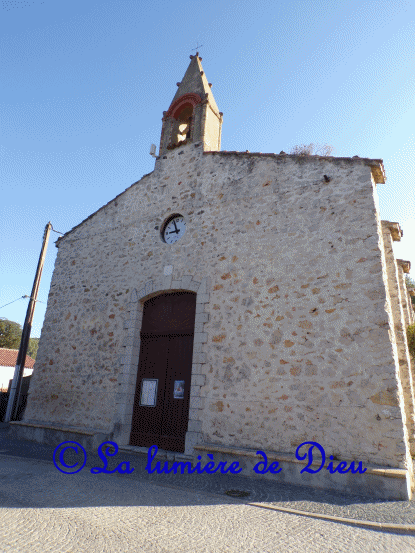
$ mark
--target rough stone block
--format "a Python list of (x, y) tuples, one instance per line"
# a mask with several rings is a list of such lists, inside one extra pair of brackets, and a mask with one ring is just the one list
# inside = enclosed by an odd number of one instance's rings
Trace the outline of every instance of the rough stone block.
[(194, 450), (194, 446), (202, 442), (202, 435), (200, 432), (188, 431), (186, 432), (185, 445), (185, 454), (188, 455), (192, 455)]
[(192, 275), (185, 275), (187, 276), (183, 276), (181, 280), (182, 281), (182, 285), (184, 289), (188, 289), (189, 286), (192, 281)]
[(192, 374), (191, 382), (192, 386), (204, 386), (206, 381), (206, 376), (202, 374)]
[(209, 314), (205, 312), (196, 312), (195, 322), (198, 323), (204, 323), (208, 322), (209, 318)]
[(194, 292), (197, 292), (200, 286), (200, 284), (199, 282), (191, 281), (188, 286), (188, 290), (190, 290)]
[(200, 416), (201, 410), (197, 408), (193, 408), (189, 409), (189, 420), (199, 420), (200, 418)]
[(201, 363), (197, 363), (195, 362), (195, 358), (193, 355), (192, 371), (192, 375), (204, 374), (203, 371), (203, 366)]
[(188, 431), (193, 432), (201, 432), (202, 428), (202, 422), (198, 420), (190, 420), (188, 426)]
[(190, 402), (189, 404), (190, 408), (195, 409), (203, 409), (204, 407), (204, 398), (200, 397), (190, 397)]
[(168, 276), (163, 277), (162, 284), (162, 289), (167, 290), (171, 288), (172, 279), (172, 275), (168, 275)]
[(190, 392), (192, 397), (200, 397), (200, 386), (198, 385), (193, 385), (192, 383), (191, 387), (191, 391)]

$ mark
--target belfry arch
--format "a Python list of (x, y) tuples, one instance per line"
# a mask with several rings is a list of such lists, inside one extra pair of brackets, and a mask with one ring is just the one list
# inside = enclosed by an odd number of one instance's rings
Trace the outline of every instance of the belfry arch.
[(179, 143), (191, 138), (191, 129), (193, 117), (193, 107), (190, 103), (183, 106), (183, 107), (176, 117), (173, 123), (172, 131), (171, 144), (181, 144)]
[[(168, 150), (183, 143), (186, 143), (194, 138), (195, 116), (198, 121), (201, 115), (200, 111), (195, 111), (200, 107), (202, 100), (198, 94), (193, 93), (189, 93), (183, 95), (173, 102), (168, 111), (164, 113), (163, 119), (162, 140)], [(200, 120), (196, 126), (200, 128)]]

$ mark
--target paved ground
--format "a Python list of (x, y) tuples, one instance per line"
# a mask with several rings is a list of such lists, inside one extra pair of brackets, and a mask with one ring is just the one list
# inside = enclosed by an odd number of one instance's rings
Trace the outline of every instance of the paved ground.
[[(274, 510), (281, 507), (305, 510), (323, 515), (351, 513), (356, 519), (368, 512), (377, 515), (378, 522), (386, 517), (391, 523), (390, 511), (395, 512), (391, 519), (403, 524), (415, 524), (413, 502), (375, 502), (361, 498), (343, 497), (343, 506), (337, 497), (318, 492), (278, 485), (250, 478), (228, 477), (216, 479), (216, 475), (194, 478), (183, 475), (150, 475), (141, 469), (147, 460), (136, 456), (118, 455), (109, 466), (110, 471), (120, 462), (129, 459), (136, 470), (130, 475), (108, 474), (90, 474), (90, 466), (103, 466), (98, 457), (89, 456), (85, 468), (76, 474), (63, 474), (53, 465), (52, 456), (54, 448), (24, 441), (9, 440), (4, 429), (0, 435), (0, 553), (96, 552), (197, 553), (317, 552), (367, 552), (404, 553), (415, 551), (415, 531), (399, 533), (379, 531), (364, 527), (308, 517)], [(225, 489), (249, 490), (250, 496), (243, 500), (236, 500), (224, 495)], [(68, 464), (72, 464), (71, 456), (64, 456)]]

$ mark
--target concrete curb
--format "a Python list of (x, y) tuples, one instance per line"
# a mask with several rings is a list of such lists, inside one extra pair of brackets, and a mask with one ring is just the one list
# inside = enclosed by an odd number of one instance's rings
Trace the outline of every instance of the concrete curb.
[(366, 527), (372, 529), (410, 534), (415, 535), (415, 525), (407, 525), (388, 523), (380, 523), (355, 519), (351, 519), (302, 511), (276, 506), (257, 503), (247, 503), (249, 505), (265, 509), (273, 510), (297, 515), (304, 516), (335, 522), (362, 527)]
[[(290, 514), (314, 518), (322, 520), (361, 527), (365, 527), (374, 530), (385, 531), (406, 534), (415, 535), (415, 525), (409, 525), (389, 523), (381, 523), (356, 519), (351, 519), (315, 513), (276, 506), (264, 503), (250, 502), (245, 502), (226, 495), (226, 499), (232, 501), (236, 504), (249, 506), (282, 512)], [(194, 490), (195, 489), (181, 487), (168, 484), (151, 482), (153, 484), (157, 486), (186, 491), (191, 493), (207, 495), (217, 498), (224, 497), (223, 494), (219, 494), (211, 492)]]

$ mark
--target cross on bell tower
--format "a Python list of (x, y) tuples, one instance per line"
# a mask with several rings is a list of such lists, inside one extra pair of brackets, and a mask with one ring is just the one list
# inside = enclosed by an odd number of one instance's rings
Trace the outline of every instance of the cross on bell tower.
[(163, 112), (162, 127), (159, 155), (163, 155), (168, 151), (180, 146), (190, 143), (202, 143), (204, 151), (220, 151), (221, 132), (223, 113), (219, 111), (211, 90), (212, 83), (208, 83), (201, 64), (202, 58), (197, 51), (195, 56), (190, 55), (191, 62), (181, 82), (177, 83), (178, 89), (167, 112)]

